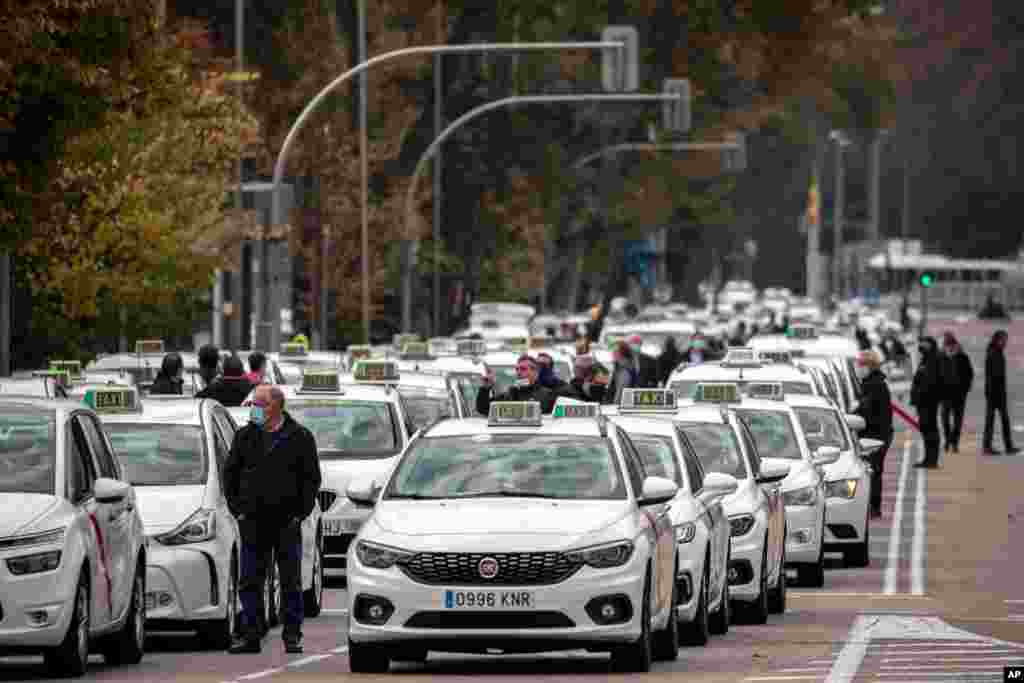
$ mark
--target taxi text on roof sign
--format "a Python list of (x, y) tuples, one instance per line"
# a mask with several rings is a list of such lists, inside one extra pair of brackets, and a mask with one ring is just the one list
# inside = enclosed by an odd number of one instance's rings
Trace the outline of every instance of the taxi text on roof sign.
[(347, 349), (350, 359), (353, 361), (372, 357), (372, 347), (367, 345), (350, 345)]
[(539, 402), (521, 402), (497, 401), (491, 403), (488, 418), (489, 425), (496, 426), (540, 426), (542, 422), (542, 409)]
[(68, 374), (71, 380), (80, 380), (82, 376), (81, 362), (77, 360), (55, 360), (50, 362), (50, 369), (58, 371), (66, 371)]
[(136, 354), (159, 354), (164, 353), (164, 344), (163, 340), (155, 339), (157, 340), (136, 340), (135, 347)]
[(812, 325), (791, 325), (786, 334), (792, 338), (803, 340), (816, 339), (818, 336), (816, 327)]
[(778, 382), (749, 382), (745, 387), (747, 396), (752, 399), (783, 400), (784, 396), (784, 391), (782, 383)]
[(335, 392), (339, 391), (340, 383), (337, 371), (322, 369), (317, 370), (311, 369), (303, 373), (301, 391), (330, 391)]
[(625, 388), (622, 393), (620, 400), (620, 410), (641, 411), (674, 411), (676, 407), (676, 396), (671, 390), (662, 388), (643, 389), (633, 388)]
[(696, 389), (694, 400), (698, 402), (725, 403), (740, 402), (741, 398), (738, 385), (735, 383), (698, 383)]
[(399, 382), (400, 376), (397, 364), (393, 361), (381, 360), (361, 360), (356, 363), (353, 373), (354, 380), (364, 382)]
[(420, 341), (407, 341), (401, 348), (401, 354), (405, 356), (429, 356), (429, 347), (428, 343)]
[(454, 355), (458, 352), (456, 342), (450, 338), (433, 338), (428, 341), (428, 350), (429, 354), (434, 356), (447, 355)]
[(552, 415), (555, 418), (597, 418), (601, 415), (600, 410), (600, 405), (596, 403), (578, 401), (570, 399), (559, 398), (554, 407)]
[(754, 350), (750, 348), (733, 348), (728, 350), (722, 364), (730, 366), (753, 365), (758, 365), (759, 363), (757, 356)]
[(790, 364), (792, 361), (792, 355), (790, 351), (784, 350), (764, 350), (757, 353), (758, 360), (769, 363), (782, 364)]
[(83, 402), (97, 412), (107, 414), (114, 413), (137, 412), (140, 408), (137, 393), (132, 388), (94, 388), (86, 390)]
[(416, 342), (421, 340), (418, 334), (407, 333), (394, 334), (392, 346), (396, 349), (402, 349), (405, 344), (409, 342)]
[(279, 355), (284, 357), (307, 356), (307, 346), (298, 342), (287, 342), (281, 344)]
[(457, 342), (457, 354), (461, 356), (477, 356), (486, 354), (487, 350), (487, 346), (485, 341), (481, 339), (471, 339), (469, 340), (461, 340)]

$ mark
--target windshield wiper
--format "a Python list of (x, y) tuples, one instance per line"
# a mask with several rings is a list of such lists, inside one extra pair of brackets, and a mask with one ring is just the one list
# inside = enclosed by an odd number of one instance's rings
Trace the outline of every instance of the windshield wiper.
[(447, 496), (437, 496), (421, 494), (392, 494), (387, 496), (386, 500), (441, 500), (447, 498)]
[(477, 498), (500, 497), (516, 497), (529, 498), (552, 499), (561, 499), (563, 497), (549, 494), (509, 489), (504, 489), (497, 491), (493, 491), (463, 494), (452, 497), (457, 498)]

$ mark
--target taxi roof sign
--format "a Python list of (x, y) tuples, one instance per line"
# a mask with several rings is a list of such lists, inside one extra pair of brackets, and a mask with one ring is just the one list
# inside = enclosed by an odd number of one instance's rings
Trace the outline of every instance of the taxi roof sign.
[(347, 347), (347, 353), (352, 361), (363, 359), (371, 358), (373, 354), (373, 350), (371, 346), (367, 345), (351, 345)]
[(301, 391), (336, 392), (340, 392), (340, 382), (338, 374), (336, 370), (326, 369), (308, 369), (303, 373), (302, 380)]
[(300, 342), (285, 342), (280, 345), (279, 355), (283, 357), (290, 357), (305, 356), (309, 353), (306, 345)]
[(481, 339), (469, 339), (467, 340), (459, 340), (457, 343), (457, 354), (461, 356), (477, 356), (487, 354), (487, 348), (486, 341)]
[(749, 382), (745, 388), (747, 396), (752, 399), (773, 400), (784, 400), (784, 390), (782, 382)]
[(722, 382), (718, 383), (698, 383), (695, 392), (694, 400), (698, 402), (719, 403), (729, 403), (740, 402), (741, 398), (738, 384), (734, 383), (729, 383)]
[(816, 327), (812, 325), (802, 324), (796, 324), (789, 327), (787, 334), (790, 338), (801, 340), (810, 340), (818, 338), (818, 332)]
[(458, 352), (458, 346), (454, 339), (447, 337), (438, 337), (428, 340), (428, 353), (433, 356), (450, 355), (456, 355)]
[(595, 419), (601, 416), (600, 408), (600, 404), (591, 402), (585, 402), (563, 397), (556, 401), (552, 414), (553, 418), (582, 418)]
[(159, 354), (164, 353), (164, 343), (162, 339), (150, 339), (148, 340), (137, 340), (135, 344), (135, 350), (136, 354)]
[(758, 360), (765, 363), (782, 364), (791, 364), (792, 362), (793, 354), (788, 350), (763, 350), (757, 352)]
[(420, 358), (429, 357), (429, 346), (427, 342), (419, 341), (406, 341), (401, 348), (401, 356)]
[(130, 387), (103, 387), (86, 389), (83, 402), (98, 413), (105, 414), (130, 413), (141, 411), (137, 391)]
[(54, 360), (49, 362), (50, 370), (63, 371), (67, 371), (68, 375), (71, 380), (80, 380), (82, 377), (82, 369), (81, 362), (77, 360)]
[(506, 338), (502, 340), (503, 349), (515, 351), (524, 351), (528, 348), (529, 340), (525, 337), (514, 337), (510, 338)]
[(392, 346), (396, 349), (402, 349), (407, 342), (417, 342), (422, 340), (419, 335), (411, 333), (398, 333), (393, 336)]
[(622, 393), (619, 406), (620, 411), (645, 412), (674, 412), (677, 406), (675, 393), (669, 389), (661, 388), (625, 388)]
[(722, 365), (731, 367), (756, 366), (761, 365), (754, 349), (747, 347), (741, 347), (739, 348), (732, 348), (728, 350), (722, 362)]
[(353, 376), (356, 381), (363, 382), (396, 382), (400, 380), (400, 375), (397, 363), (389, 360), (360, 360), (356, 364), (353, 370)]
[(489, 426), (541, 426), (542, 422), (541, 416), (542, 412), (541, 403), (532, 401), (521, 402), (501, 401), (496, 401), (491, 403), (489, 411), (488, 422)]

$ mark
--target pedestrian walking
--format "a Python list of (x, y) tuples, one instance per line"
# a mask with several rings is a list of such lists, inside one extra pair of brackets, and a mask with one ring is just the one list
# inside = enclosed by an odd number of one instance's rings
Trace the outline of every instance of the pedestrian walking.
[(577, 356), (574, 361), (574, 378), (563, 386), (557, 394), (558, 397), (563, 397), (586, 402), (603, 403), (608, 383), (608, 374), (596, 375), (594, 371), (597, 366), (593, 357), (589, 355)]
[(1008, 410), (1006, 375), (1006, 362), (1004, 352), (1009, 337), (1005, 330), (995, 332), (987, 348), (985, 364), (985, 388), (986, 412), (983, 442), (983, 455), (1000, 455), (993, 448), (993, 433), (995, 412), (999, 412), (1001, 416), (1004, 447), (1007, 455), (1016, 455), (1021, 451), (1013, 445), (1012, 434)]
[(613, 351), (614, 366), (613, 366), (610, 385), (605, 395), (605, 401), (614, 405), (618, 405), (622, 392), (626, 388), (630, 388), (638, 386), (639, 379), (635, 361), (632, 350), (626, 342), (618, 342)]
[(167, 354), (163, 359), (159, 372), (149, 390), (150, 395), (183, 395), (183, 360), (179, 353), (173, 352)]
[(267, 359), (264, 353), (260, 351), (253, 351), (248, 357), (249, 372), (245, 376), (248, 381), (254, 385), (262, 384), (265, 380), (266, 366)]
[(918, 346), (920, 358), (919, 364), (914, 376), (911, 389), (911, 404), (917, 409), (919, 426), (925, 446), (925, 458), (914, 467), (937, 468), (941, 440), (938, 423), (938, 415), (939, 405), (945, 394), (945, 388), (943, 383), (941, 363), (936, 340), (932, 337), (922, 337)]
[(216, 400), (226, 407), (236, 407), (241, 405), (254, 389), (254, 385), (246, 378), (242, 361), (236, 356), (232, 356), (224, 360), (223, 367), (223, 375), (215, 379), (202, 390), (196, 393), (196, 398), (211, 398)]
[(947, 392), (941, 406), (941, 416), (946, 452), (958, 452), (967, 397), (972, 387), (974, 375), (973, 367), (969, 358), (952, 332), (946, 332), (943, 337), (944, 382)]
[(240, 633), (228, 650), (234, 654), (260, 652), (262, 637), (268, 627), (264, 622), (264, 588), (271, 556), (276, 559), (284, 606), (284, 623), (282, 636), (286, 653), (301, 653), (304, 607), (301, 589), (302, 522), (313, 510), (321, 483), (321, 474), (314, 436), (285, 412), (285, 396), (278, 387), (264, 384), (256, 389), (250, 413), (250, 422), (236, 433), (224, 469), (223, 480), (228, 506), (238, 521), (241, 538), (239, 593), (242, 604)]
[(637, 376), (637, 386), (641, 387), (652, 388), (658, 386), (658, 363), (655, 358), (643, 352), (642, 336), (634, 334), (629, 337), (627, 341), (633, 354)]
[(679, 349), (675, 337), (669, 336), (666, 340), (664, 345), (662, 354), (658, 358), (658, 381), (660, 386), (666, 386), (669, 379), (676, 368), (685, 361), (685, 357)]
[(881, 507), (884, 461), (894, 435), (892, 401), (885, 374), (881, 371), (882, 357), (875, 351), (863, 351), (858, 355), (856, 367), (861, 383), (862, 394), (856, 412), (865, 422), (865, 427), (860, 433), (860, 437), (881, 440), (885, 445), (870, 456), (872, 471), (869, 503), (871, 517), (881, 517)]
[(538, 383), (539, 375), (539, 367), (537, 361), (529, 355), (521, 355), (516, 364), (517, 382), (510, 387), (505, 393), (495, 396), (494, 391), (495, 375), (493, 369), (488, 369), (483, 378), (483, 384), (478, 390), (476, 401), (476, 409), (478, 413), (485, 416), (489, 415), (491, 403), (495, 401), (535, 401), (540, 403), (544, 414), (550, 414), (553, 409), (555, 398), (552, 392)]

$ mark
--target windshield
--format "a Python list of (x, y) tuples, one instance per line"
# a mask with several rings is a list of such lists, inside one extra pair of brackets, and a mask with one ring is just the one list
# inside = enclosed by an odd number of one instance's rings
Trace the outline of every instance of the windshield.
[[(697, 384), (726, 381), (737, 384), (742, 392), (749, 383), (748, 381), (727, 380), (678, 380), (672, 382), (669, 387), (676, 395), (678, 399), (691, 399), (695, 397)], [(814, 395), (814, 393), (809, 383), (805, 382), (795, 382), (786, 381), (782, 382), (784, 394)], [(769, 381), (771, 380), (756, 380), (759, 382)]]
[(287, 403), (287, 409), (292, 418), (312, 432), (321, 458), (369, 458), (394, 456), (399, 450), (391, 409), (386, 402), (358, 401), (339, 399), (293, 399)]
[(624, 499), (626, 491), (611, 444), (606, 438), (525, 434), (481, 434), (473, 436), (425, 438), (416, 443), (401, 462), (389, 486), (387, 498), (434, 498), (518, 496), (564, 499)]
[(666, 478), (672, 480), (678, 485), (682, 485), (681, 477), (671, 438), (666, 436), (646, 435), (639, 435), (630, 433), (630, 439), (637, 449), (642, 458), (646, 475)]
[(696, 453), (705, 471), (728, 474), (738, 479), (745, 479), (747, 475), (737, 439), (731, 426), (703, 423), (682, 424), (682, 429)]
[(446, 390), (436, 390), (420, 387), (399, 386), (398, 390), (405, 402), (406, 411), (416, 429), (424, 427), (441, 418), (452, 418), (457, 417), (450, 395)]
[(7, 406), (0, 414), (0, 493), (33, 493), (54, 495), (55, 487), (55, 464), (56, 420), (53, 412), (34, 409), (21, 410)]
[(813, 452), (824, 446), (838, 447), (842, 451), (848, 451), (851, 447), (845, 431), (837, 413), (833, 410), (823, 408), (803, 407), (793, 407), (798, 418), (809, 448)]
[(798, 442), (789, 416), (786, 412), (777, 411), (744, 409), (737, 409), (737, 413), (750, 429), (761, 457), (784, 458), (798, 461), (802, 457)]
[(190, 425), (106, 423), (104, 428), (122, 465), (125, 479), (136, 486), (201, 485), (207, 482), (207, 460), (202, 428)]

